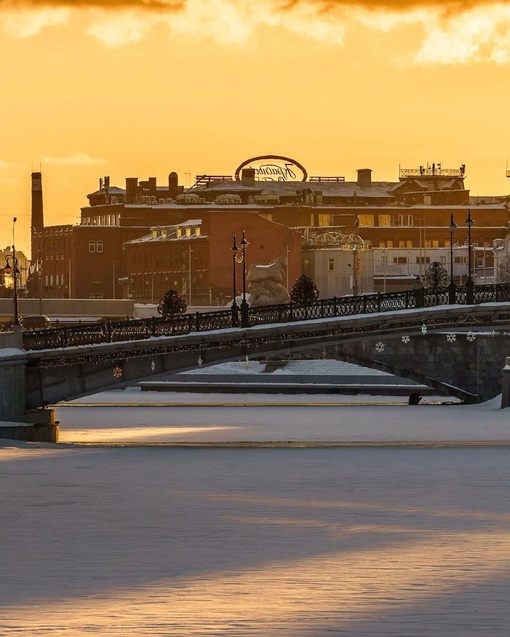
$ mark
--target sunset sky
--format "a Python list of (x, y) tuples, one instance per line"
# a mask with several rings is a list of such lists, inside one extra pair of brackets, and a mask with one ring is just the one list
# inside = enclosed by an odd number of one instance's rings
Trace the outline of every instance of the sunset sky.
[(0, 42), (1, 46), (0, 247), (12, 244), (12, 216), (17, 216), (16, 247), (28, 251), (30, 219), (30, 172), (42, 169), (46, 225), (74, 223), (101, 176), (110, 175), (112, 185), (124, 186), (126, 176), (155, 177), (164, 184), (170, 171), (176, 170), (185, 185), (198, 173), (233, 174), (237, 166), (252, 155), (279, 154), (296, 158), (312, 175), (342, 175), (352, 181), (358, 168), (372, 168), (374, 180), (397, 180), (399, 168), (435, 162), (452, 169), (466, 163), (466, 186), (476, 195), (509, 194), (510, 182), (504, 175), (510, 151), (508, 116), (510, 91), (510, 1), (325, 0), (0, 0)]

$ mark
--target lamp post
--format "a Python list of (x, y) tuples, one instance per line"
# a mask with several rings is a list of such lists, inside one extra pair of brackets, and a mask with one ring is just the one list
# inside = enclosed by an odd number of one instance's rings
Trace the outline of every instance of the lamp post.
[(472, 257), (471, 234), (471, 227), (474, 221), (471, 216), (471, 211), (472, 210), (468, 209), (468, 216), (466, 220), (466, 223), (468, 227), (468, 276), (466, 282), (466, 304), (473, 304), (474, 298), (474, 282), (472, 278)]
[(242, 267), (243, 285), (242, 291), (241, 314), (241, 327), (249, 327), (249, 306), (246, 299), (246, 250), (249, 243), (246, 239), (245, 235), (245, 231), (243, 231), (243, 235), (240, 244), (241, 248), (242, 262), (243, 269)]
[(232, 278), (233, 289), (232, 293), (233, 299), (231, 307), (232, 321), (232, 327), (239, 327), (239, 306), (237, 305), (236, 298), (237, 291), (236, 290), (236, 263), (240, 262), (242, 255), (239, 255), (240, 248), (238, 246), (236, 242), (236, 235), (233, 235), (233, 245), (231, 249), (232, 253)]
[(118, 262), (114, 260), (113, 259), (112, 266), (112, 299), (115, 300), (116, 298), (116, 276), (115, 267)]
[(16, 254), (14, 236), (14, 226), (18, 218), (14, 217), (13, 220), (13, 238), (12, 253), (5, 256), (6, 264), (4, 268), (4, 275), (13, 275), (13, 287), (14, 319), (13, 326), (20, 326), (18, 304), (18, 294), (17, 275), (19, 274), (18, 261)]
[[(43, 273), (41, 251), (41, 234), (36, 231), (34, 227), (31, 227), (32, 236), (34, 234), (37, 238), (37, 276), (38, 284), (39, 306), (39, 315), (43, 315), (42, 306), (42, 279)], [(32, 256), (34, 249), (32, 246)], [(33, 243), (33, 237), (32, 239), (32, 245)]]
[(454, 222), (453, 213), (452, 213), (449, 227), (450, 233), (450, 273), (449, 296), (449, 304), (455, 304), (456, 298), (456, 286), (454, 282), (454, 268), (453, 245), (453, 235), (457, 227)]

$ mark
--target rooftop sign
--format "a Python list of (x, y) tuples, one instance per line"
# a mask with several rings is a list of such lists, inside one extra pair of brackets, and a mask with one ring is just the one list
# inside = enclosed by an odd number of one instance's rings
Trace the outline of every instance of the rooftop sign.
[(443, 169), (440, 163), (433, 163), (431, 164), (423, 165), (418, 168), (412, 169), (399, 168), (399, 174), (400, 178), (417, 177), (458, 177), (462, 178), (465, 177), (465, 164), (462, 164), (458, 169)]
[(253, 168), (255, 171), (255, 179), (258, 181), (278, 181), (282, 182), (289, 181), (307, 181), (307, 171), (301, 164), (291, 158), (275, 155), (264, 155), (251, 158), (242, 163), (237, 169), (235, 173), (235, 179), (240, 181), (241, 171), (245, 168)]

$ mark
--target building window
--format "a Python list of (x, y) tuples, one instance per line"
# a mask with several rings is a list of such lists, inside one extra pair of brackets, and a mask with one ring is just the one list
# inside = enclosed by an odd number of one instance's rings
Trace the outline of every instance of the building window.
[(357, 217), (359, 226), (372, 227), (374, 226), (374, 215), (372, 214), (359, 214)]
[(93, 253), (95, 252), (102, 253), (103, 251), (103, 240), (89, 240), (89, 253)]
[(328, 271), (334, 271), (335, 267), (335, 263), (334, 259), (330, 258), (329, 260), (328, 258)]
[(410, 226), (414, 225), (414, 220), (413, 215), (404, 214), (400, 214), (395, 216), (395, 225), (400, 226)]
[(407, 240), (409, 241), (406, 241), (406, 247), (409, 248), (413, 248), (413, 242), (411, 240)]
[(437, 240), (433, 240), (432, 243), (432, 248), (439, 248), (439, 241)]
[(328, 226), (332, 225), (332, 216), (328, 214), (319, 214), (318, 217), (319, 222), (319, 226)]
[(440, 256), (440, 263), (444, 265), (446, 264), (446, 257), (444, 256)]
[(381, 264), (383, 265), (387, 265), (388, 263), (388, 258), (385, 254), (385, 256), (381, 256)]
[(393, 241), (389, 240), (387, 242), (387, 246), (385, 247), (389, 248), (393, 248)]
[(406, 246), (406, 242), (403, 240), (399, 240), (399, 246), (397, 247), (401, 248), (405, 248)]
[(403, 257), (402, 256), (398, 257), (394, 257), (393, 259), (393, 263), (396, 264), (407, 264), (407, 257)]
[(416, 257), (416, 264), (426, 264), (430, 263), (430, 257), (426, 257), (422, 256), (423, 257)]
[(384, 214), (380, 214), (379, 216), (378, 214), (378, 225), (381, 227), (387, 227), (391, 226), (391, 215)]

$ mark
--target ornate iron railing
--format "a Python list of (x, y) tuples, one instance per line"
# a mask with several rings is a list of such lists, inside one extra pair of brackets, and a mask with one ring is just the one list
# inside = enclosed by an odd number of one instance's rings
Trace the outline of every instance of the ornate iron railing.
[[(168, 320), (162, 318), (138, 319), (35, 330), (23, 332), (23, 346), (25, 350), (51, 349), (116, 342), (137, 341), (157, 337), (184, 334), (203, 331), (218, 330), (241, 326), (240, 311), (222, 310), (204, 313), (188, 314)], [(309, 304), (288, 304), (253, 308), (249, 310), (247, 327), (266, 324), (273, 324), (376, 313), (445, 305), (449, 304), (449, 288), (420, 289), (388, 293), (379, 293), (320, 300)], [(494, 302), (510, 302), (510, 283), (474, 286), (473, 299), (475, 304)], [(467, 292), (465, 287), (457, 287), (455, 293), (456, 303), (462, 305), (467, 303)]]

